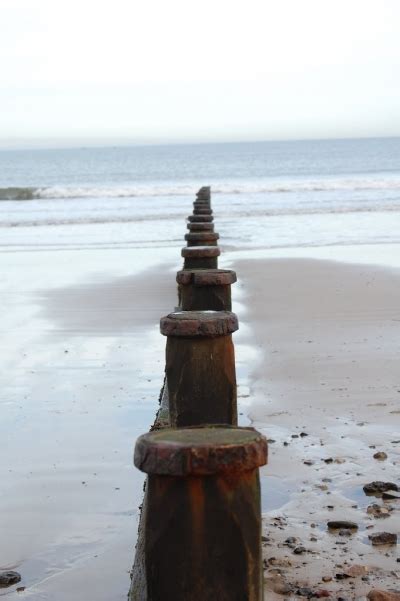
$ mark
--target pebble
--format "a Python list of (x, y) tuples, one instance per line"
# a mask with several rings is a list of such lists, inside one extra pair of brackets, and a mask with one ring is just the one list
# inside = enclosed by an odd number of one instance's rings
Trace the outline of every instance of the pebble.
[(297, 542), (297, 538), (295, 537), (289, 537), (283, 542), (288, 545), (295, 545)]
[(377, 452), (373, 455), (373, 459), (374, 458), (378, 460), (383, 461), (387, 459), (388, 457), (386, 453), (382, 451), (378, 452)]
[(365, 576), (369, 571), (369, 570), (368, 566), (359, 565), (355, 564), (346, 570), (346, 574), (350, 577), (354, 578), (355, 577)]
[(400, 601), (400, 593), (399, 591), (395, 592), (383, 591), (384, 590), (375, 589), (370, 591), (367, 597), (369, 601)]
[(371, 515), (376, 518), (385, 518), (390, 516), (390, 512), (388, 508), (381, 506), (377, 504), (373, 504), (369, 506), (368, 505), (367, 512), (370, 516)]
[(374, 494), (381, 493), (389, 491), (399, 491), (399, 487), (395, 483), (389, 482), (378, 481), (374, 481), (365, 485), (364, 485), (363, 489), (366, 494)]
[(329, 529), (334, 529), (343, 530), (341, 529), (350, 530), (357, 530), (359, 526), (355, 523), (350, 521), (336, 520), (332, 520), (327, 523), (328, 530)]
[(371, 540), (372, 545), (396, 545), (397, 543), (397, 534), (385, 532), (381, 532), (379, 533), (370, 534), (368, 538)]
[(307, 597), (308, 598), (312, 598), (313, 594), (313, 592), (310, 588), (306, 587), (302, 587), (297, 589), (295, 594), (299, 596)]
[(11, 586), (21, 581), (21, 575), (17, 572), (10, 570), (6, 570), (8, 571), (4, 571), (0, 572), (0, 587), (6, 587)]

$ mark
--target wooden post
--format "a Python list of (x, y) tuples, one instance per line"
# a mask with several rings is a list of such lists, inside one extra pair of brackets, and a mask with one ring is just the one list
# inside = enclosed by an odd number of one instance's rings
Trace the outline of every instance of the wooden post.
[(166, 354), (166, 379), (169, 397), (170, 422), (172, 427), (181, 427), (208, 424), (237, 424), (237, 394), (234, 349), (232, 335), (238, 328), (238, 321), (235, 313), (219, 311), (182, 311), (169, 314), (160, 320), (160, 332), (167, 337)]
[(196, 223), (189, 222), (187, 225), (187, 229), (191, 232), (199, 232), (203, 231), (212, 232), (214, 231), (214, 224), (211, 222), (194, 222)]
[(204, 206), (209, 206), (210, 208), (211, 202), (211, 201), (207, 199), (199, 198), (197, 198), (193, 203), (194, 206), (199, 206), (203, 205)]
[(261, 434), (251, 428), (204, 427), (174, 430), (170, 429), (153, 432), (140, 437), (136, 443), (134, 461), (136, 467), (148, 474), (147, 503), (145, 518), (145, 532), (144, 561), (148, 601), (263, 601), (263, 576), (261, 546), (261, 516), (259, 466), (267, 463), (267, 442)]
[(188, 246), (215, 246), (219, 243), (217, 241), (219, 238), (219, 234), (214, 232), (192, 232), (185, 235), (185, 239)]
[(188, 221), (193, 223), (196, 222), (213, 222), (213, 216), (211, 215), (189, 215), (188, 217)]
[(196, 198), (198, 199), (202, 199), (206, 200), (211, 201), (211, 190), (210, 186), (205, 186), (201, 188), (200, 188), (198, 192), (196, 194)]
[(187, 311), (211, 310), (220, 311), (231, 311), (232, 307), (231, 296), (231, 285), (237, 280), (235, 271), (229, 270), (213, 269), (207, 270), (185, 269), (177, 273), (177, 282), (179, 286), (180, 294), (180, 306), (182, 310)]
[(184, 269), (214, 269), (218, 268), (218, 258), (220, 255), (220, 249), (216, 246), (198, 246), (194, 247), (184, 247), (181, 251), (181, 255), (184, 259)]
[(194, 207), (193, 211), (193, 215), (212, 215), (213, 213), (212, 209), (204, 207)]

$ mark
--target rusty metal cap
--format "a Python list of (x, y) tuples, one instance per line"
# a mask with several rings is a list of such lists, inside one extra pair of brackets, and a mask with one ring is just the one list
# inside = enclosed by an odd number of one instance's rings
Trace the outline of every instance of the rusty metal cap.
[(230, 285), (237, 281), (236, 272), (232, 270), (214, 269), (185, 269), (177, 272), (176, 280), (178, 284), (187, 285), (192, 284), (195, 286), (216, 286), (221, 285), (223, 286)]
[(193, 232), (191, 233), (185, 234), (184, 238), (188, 241), (214, 240), (218, 240), (219, 238), (219, 234), (214, 232)]
[(165, 475), (182, 477), (195, 475), (202, 476), (240, 472), (253, 470), (267, 463), (268, 453), (267, 441), (264, 436), (252, 428), (221, 426), (203, 426), (198, 427), (175, 429), (165, 429), (149, 433), (141, 436), (137, 439), (134, 456), (134, 464), (140, 470), (149, 474)]
[(181, 250), (181, 256), (185, 258), (211, 258), (220, 256), (221, 252), (220, 248), (217, 246), (199, 246), (195, 247), (183, 247)]
[(238, 320), (235, 313), (227, 311), (178, 311), (161, 318), (160, 323), (160, 330), (162, 334), (166, 336), (183, 337), (217, 337), (231, 334), (238, 329)]
[(212, 215), (201, 214), (199, 215), (189, 215), (188, 217), (188, 221), (193, 223), (202, 222), (211, 222), (214, 220), (213, 219)]

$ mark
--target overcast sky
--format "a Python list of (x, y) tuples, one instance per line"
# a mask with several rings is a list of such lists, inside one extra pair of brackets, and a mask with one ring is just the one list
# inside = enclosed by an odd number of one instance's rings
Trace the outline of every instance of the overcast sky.
[(400, 135), (400, 0), (125, 0), (0, 0), (0, 142), (2, 146), (58, 143), (153, 142), (207, 141)]

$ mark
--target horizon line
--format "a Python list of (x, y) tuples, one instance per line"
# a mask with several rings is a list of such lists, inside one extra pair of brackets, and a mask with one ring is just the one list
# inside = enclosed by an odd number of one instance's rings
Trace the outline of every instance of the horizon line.
[(10, 145), (0, 139), (0, 151), (55, 150), (78, 149), (130, 147), (132, 148), (149, 147), (186, 146), (224, 145), (243, 144), (272, 143), (318, 142), (331, 141), (354, 141), (386, 139), (395, 139), (400, 138), (400, 134), (393, 135), (380, 135), (325, 137), (295, 138), (278, 138), (223, 140), (193, 140), (189, 141), (175, 140), (168, 142), (163, 141), (141, 140), (136, 142), (132, 139), (120, 138), (99, 139), (93, 138), (79, 139), (81, 138), (67, 139), (59, 139), (57, 140), (34, 138), (22, 142), (16, 141)]

